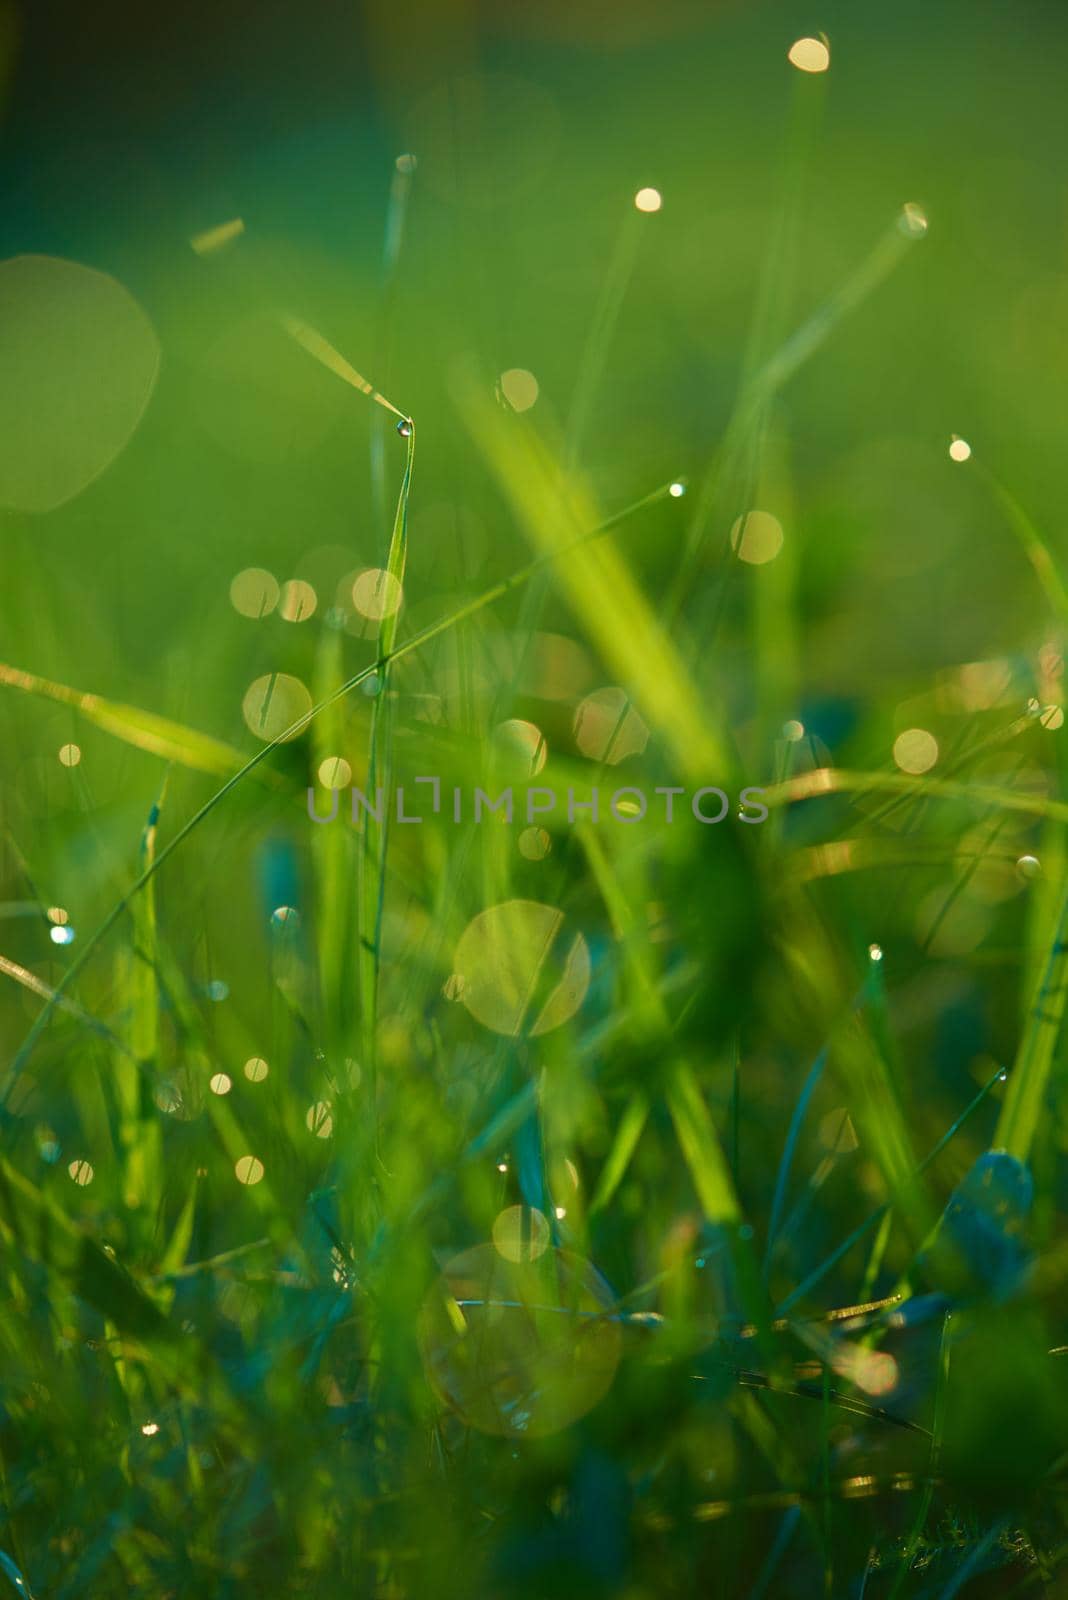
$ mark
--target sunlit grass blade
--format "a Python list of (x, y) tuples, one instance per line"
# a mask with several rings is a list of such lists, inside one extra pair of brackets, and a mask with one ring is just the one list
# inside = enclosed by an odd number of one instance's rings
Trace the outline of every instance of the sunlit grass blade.
[(530, 562), (443, 617), (425, 626), (395, 647), (389, 656), (383, 654), (353, 675), (274, 738), (263, 744), (177, 831), (157, 853), (154, 860), (121, 897), (83, 945), (32, 1026), (15, 1057), (0, 1090), (0, 1104), (4, 1103), (62, 995), (85, 967), (92, 954), (152, 876), (168, 861), (208, 816), (248, 776), (257, 770), (274, 751), (307, 729), (322, 711), (344, 698), (395, 661), (409, 655), (520, 588), (551, 563), (600, 538), (648, 506), (669, 496), (669, 484), (664, 484), (618, 512), (575, 536), (572, 540)]
[(1026, 1019), (995, 1134), (995, 1145), (1027, 1163), (1043, 1111), (1056, 1047), (1063, 1027), (1068, 989), (1068, 880), (1067, 876), (1061, 887), (1053, 919), (1045, 966)]
[(457, 402), (474, 441), (484, 455), (519, 524), (536, 550), (559, 559), (553, 573), (573, 612), (649, 720), (665, 736), (680, 774), (704, 781), (710, 772), (721, 776), (731, 770), (733, 759), (718, 718), (702, 703), (670, 637), (660, 625), (621, 553), (608, 541), (573, 543), (580, 529), (598, 520), (589, 493), (567, 474), (542, 441), (518, 418), (506, 416), (494, 405), (485, 388), (469, 378), (460, 385)]
[(96, 694), (83, 692), (7, 665), (0, 663), (0, 684), (67, 705), (105, 732), (148, 753), (215, 776), (229, 776), (242, 768), (243, 758), (240, 752), (221, 741), (152, 712), (110, 701)]

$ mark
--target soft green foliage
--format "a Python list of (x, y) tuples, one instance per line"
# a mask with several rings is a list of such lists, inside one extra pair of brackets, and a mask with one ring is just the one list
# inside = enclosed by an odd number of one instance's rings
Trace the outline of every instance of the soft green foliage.
[[(383, 1600), (828, 1596), (846, 1600), (1057, 1592), (1068, 1547), (1068, 1240), (1064, 1228), (1066, 920), (1064, 654), (1063, 245), (1050, 224), (1061, 101), (1045, 64), (1066, 41), (1063, 20), (1026, 6), (1027, 26), (982, 7), (830, 8), (831, 72), (806, 76), (785, 61), (802, 24), (788, 6), (617, 8), (618, 81), (601, 76), (578, 15), (554, 0), (498, 27), (530, 28), (519, 71), (496, 34), (473, 81), (465, 8), (428, 39), (429, 80), (407, 58), (412, 18), (367, 10), (389, 141), (345, 100), (332, 124), (313, 100), (227, 173), (245, 225), (224, 231), (199, 166), (162, 179), (166, 221), (85, 220), (56, 176), (57, 234), (15, 209), (4, 252), (70, 255), (124, 282), (157, 331), (162, 363), (140, 427), (79, 494), (43, 515), (1, 510), (0, 707), (5, 746), (0, 863), (0, 1590), (44, 1600), (357, 1595)], [(722, 822), (698, 821), (689, 796), (707, 786), (729, 796)], [(517, 410), (506, 374), (534, 373), (537, 402)], [(49, 347), (41, 391), (57, 392), (65, 352)], [(634, 191), (656, 182), (663, 210), (636, 211)], [(515, 814), (473, 811), (511, 788)]]

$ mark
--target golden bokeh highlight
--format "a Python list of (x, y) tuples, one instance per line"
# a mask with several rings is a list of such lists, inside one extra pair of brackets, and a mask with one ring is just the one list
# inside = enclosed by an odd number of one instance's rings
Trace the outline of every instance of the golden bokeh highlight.
[(79, 746), (73, 743), (68, 743), (61, 746), (57, 754), (60, 764), (68, 768), (73, 768), (81, 762), (82, 752)]
[(662, 197), (659, 191), (651, 187), (643, 187), (635, 194), (634, 201), (635, 207), (641, 212), (649, 214), (658, 212), (662, 207)]
[(784, 542), (784, 532), (778, 519), (771, 514), (760, 510), (754, 510), (737, 519), (731, 528), (731, 545), (739, 559), (753, 565), (768, 564), (780, 553)]
[(313, 708), (312, 698), (307, 688), (299, 679), (284, 673), (265, 674), (253, 681), (246, 692), (242, 705), (242, 712), (246, 725), (255, 736), (265, 742), (270, 742), (284, 735), (290, 738), (297, 738), (304, 728), (298, 728), (287, 736), (287, 731)]
[(517, 412), (525, 412), (533, 407), (539, 397), (539, 386), (534, 374), (525, 369), (514, 368), (503, 371), (499, 379), (499, 386), (501, 394), (510, 407)]
[(541, 1035), (561, 1025), (575, 1014), (586, 995), (590, 980), (590, 953), (582, 933), (565, 928), (565, 915), (557, 908), (529, 900), (513, 899), (485, 910), (472, 920), (457, 943), (452, 970), (463, 979), (462, 1000), (472, 1016), (490, 1030), (506, 1036)]
[(122, 452), (138, 428), (155, 387), (160, 359), (159, 340), (144, 310), (122, 285), (106, 274), (71, 261), (40, 255), (21, 255), (0, 263), (0, 506), (30, 514), (48, 512), (73, 499), (103, 473)]
[(352, 778), (352, 770), (350, 765), (344, 758), (337, 756), (329, 756), (322, 760), (318, 768), (318, 780), (326, 789), (341, 789), (349, 786)]
[(318, 601), (316, 592), (312, 585), (301, 579), (289, 579), (282, 585), (279, 606), (279, 615), (284, 621), (295, 623), (307, 620), (315, 613)]
[(524, 858), (531, 861), (543, 860), (550, 852), (552, 845), (551, 837), (545, 829), (538, 827), (530, 827), (520, 832), (517, 843), (519, 851)]
[(224, 1096), (229, 1093), (232, 1088), (232, 1081), (227, 1073), (215, 1073), (209, 1081), (209, 1087), (212, 1093), (218, 1096)]
[(573, 731), (577, 748), (590, 759), (613, 765), (644, 751), (649, 740), (649, 729), (640, 715), (630, 703), (628, 694), (622, 687), (608, 686), (595, 691), (583, 699), (576, 710), (573, 722)]
[(352, 585), (352, 602), (357, 612), (367, 620), (379, 622), (399, 611), (403, 598), (403, 589), (398, 579), (384, 569), (369, 568), (359, 574)]
[(541, 772), (546, 763), (548, 753), (544, 734), (536, 725), (526, 720), (515, 718), (500, 723), (494, 730), (494, 740), (511, 755), (520, 759), (524, 764), (526, 775), (533, 776)]
[(246, 1079), (251, 1082), (261, 1082), (268, 1076), (269, 1068), (267, 1061), (258, 1057), (253, 1057), (246, 1061), (243, 1069)]
[(936, 738), (928, 731), (921, 728), (910, 728), (898, 735), (893, 744), (893, 760), (900, 770), (908, 774), (920, 775), (932, 769), (938, 760), (939, 748)]
[(811, 37), (803, 37), (796, 40), (791, 46), (788, 52), (788, 60), (794, 67), (803, 72), (815, 74), (827, 71), (830, 64), (830, 50), (825, 40)]
[(972, 452), (971, 445), (964, 439), (954, 435), (949, 447), (950, 458), (955, 462), (962, 463), (970, 459)]
[(240, 615), (257, 620), (270, 614), (277, 606), (281, 592), (278, 582), (270, 572), (260, 568), (247, 568), (236, 574), (230, 584), (230, 598), (232, 606)]
[(492, 1237), (495, 1248), (504, 1259), (513, 1263), (537, 1260), (549, 1247), (551, 1240), (550, 1224), (544, 1214), (536, 1208), (517, 1205), (507, 1208), (498, 1215), (493, 1224)]
[(332, 1105), (326, 1101), (320, 1101), (313, 1104), (308, 1108), (305, 1119), (306, 1126), (318, 1139), (327, 1139), (332, 1137), (334, 1125)]
[(88, 1186), (93, 1181), (95, 1174), (93, 1167), (89, 1162), (83, 1159), (76, 1159), (68, 1165), (68, 1175), (75, 1184), (82, 1187)]
[(441, 1402), (475, 1430), (503, 1437), (546, 1437), (569, 1427), (594, 1408), (610, 1390), (622, 1354), (622, 1336), (610, 1289), (591, 1264), (570, 1252), (548, 1248), (535, 1259), (508, 1260), (494, 1244), (468, 1249), (448, 1264), (425, 1299), (418, 1318), (418, 1340), (428, 1381)]
[(247, 1186), (253, 1186), (257, 1184), (263, 1179), (265, 1171), (262, 1161), (253, 1155), (247, 1155), (238, 1159), (234, 1166), (235, 1175), (240, 1184)]

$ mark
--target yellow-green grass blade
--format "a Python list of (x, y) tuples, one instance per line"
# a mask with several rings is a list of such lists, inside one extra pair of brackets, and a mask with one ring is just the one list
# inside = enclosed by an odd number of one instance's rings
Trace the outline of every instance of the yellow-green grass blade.
[(524, 533), (537, 551), (555, 560), (554, 577), (570, 607), (610, 667), (669, 746), (679, 774), (701, 782), (728, 774), (734, 765), (730, 748), (716, 714), (701, 700), (668, 633), (661, 626), (620, 551), (608, 540), (581, 543), (575, 538), (581, 528), (598, 521), (592, 498), (581, 482), (567, 474), (556, 457), (521, 418), (504, 415), (488, 396), (485, 386), (468, 379), (459, 384), (459, 406), (472, 438), (483, 454)]
[(169, 761), (219, 777), (231, 776), (243, 767), (243, 754), (224, 742), (155, 713), (109, 700), (96, 694), (84, 692), (0, 662), (0, 684), (70, 706), (100, 729), (135, 747)]

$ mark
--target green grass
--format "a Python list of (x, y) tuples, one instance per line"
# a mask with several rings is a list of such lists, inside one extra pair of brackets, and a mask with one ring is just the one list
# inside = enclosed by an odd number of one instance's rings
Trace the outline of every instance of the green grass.
[[(1061, 270), (1041, 231), (1056, 172), (1010, 198), (1006, 177), (1056, 123), (1057, 100), (1038, 70), (1051, 41), (986, 18), (979, 37), (1017, 57), (1003, 167), (975, 165), (985, 216), (1016, 205), (1035, 238), (1033, 267), (1012, 228), (981, 236), (1006, 314), (973, 275), (978, 225), (948, 172), (949, 113), (982, 153), (997, 72), (983, 54), (959, 69), (954, 28), (917, 15), (916, 128), (897, 101), (901, 64), (873, 21), (841, 19), (826, 80), (793, 73), (783, 58), (799, 22), (773, 6), (701, 23), (690, 51), (626, 55), (627, 115), (594, 72), (580, 112), (549, 44), (523, 70), (559, 102), (456, 95), (416, 152), (404, 119), (356, 165), (374, 190), (354, 241), (333, 167), (294, 157), (312, 193), (295, 204), (280, 166), (248, 156), (246, 229), (206, 255), (123, 230), (54, 248), (131, 281), (164, 350), (156, 394), (126, 449), (81, 495), (43, 515), (3, 510), (3, 872), (0, 923), (0, 1594), (74, 1597), (427, 1596), (896, 1600), (1058, 1592), (1066, 1577), (1065, 905), (1063, 472), (1041, 443), (1059, 372), (1029, 320)], [(314, 613), (232, 606), (228, 585), (250, 566), (311, 585)], [(581, 172), (555, 152), (553, 114), (569, 139), (604, 115), (614, 137)], [(774, 514), (784, 543), (765, 565), (739, 558), (739, 518)], [(670, 825), (654, 789), (728, 791), (728, 816), (702, 827), (683, 795)], [(349, 788), (395, 793), (424, 820), (349, 815)], [(356, 608), (352, 579), (369, 568), (404, 604), (374, 619)], [(927, 771), (901, 770), (894, 740), (913, 727), (938, 741)], [(519, 414), (499, 394), (502, 371), (534, 371), (538, 403)], [(68, 354), (43, 342), (21, 384), (62, 384)], [(515, 818), (472, 817), (474, 790), (515, 792)], [(643, 819), (615, 820), (607, 796), (626, 785), (651, 799)], [(760, 785), (770, 815), (757, 827), (738, 815), (743, 787)], [(504, 175), (490, 210), (465, 210), (465, 189)], [(663, 213), (639, 214), (629, 197), (660, 182)], [(558, 797), (528, 822), (528, 788)], [(12, 251), (42, 248), (27, 217)], [(240, 708), (262, 678), (260, 720)]]

